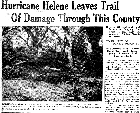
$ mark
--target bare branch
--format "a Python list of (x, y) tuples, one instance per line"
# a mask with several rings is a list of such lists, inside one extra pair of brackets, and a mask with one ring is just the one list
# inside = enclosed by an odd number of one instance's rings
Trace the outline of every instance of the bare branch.
[(57, 32), (56, 31), (51, 29), (48, 27), (48, 28), (52, 33), (56, 34), (58, 38), (57, 38), (61, 44), (61, 39)]
[(48, 27), (45, 31), (45, 32), (42, 39), (39, 41), (37, 45), (38, 45), (47, 37), (45, 36), (48, 31)]
[(16, 36), (20, 38), (27, 44), (28, 47), (30, 47), (28, 44), (28, 41), (27, 41), (19, 35)]

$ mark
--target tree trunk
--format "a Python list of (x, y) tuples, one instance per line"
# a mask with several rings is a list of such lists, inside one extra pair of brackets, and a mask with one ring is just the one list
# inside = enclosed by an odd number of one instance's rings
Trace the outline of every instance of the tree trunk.
[(65, 49), (65, 53), (67, 53), (69, 61), (69, 66), (72, 67), (73, 66), (73, 62), (72, 51), (71, 53), (72, 49), (72, 39), (71, 35), (67, 35), (66, 37), (68, 41), (69, 44), (66, 44)]

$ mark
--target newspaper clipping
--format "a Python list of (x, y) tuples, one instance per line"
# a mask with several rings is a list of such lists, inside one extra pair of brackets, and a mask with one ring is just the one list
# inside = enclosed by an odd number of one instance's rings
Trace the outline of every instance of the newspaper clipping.
[(57, 112), (78, 112), (111, 113), (139, 113), (139, 93), (140, 57), (140, 16), (137, 12), (140, 10), (139, 5), (139, 0), (132, 1), (124, 0), (66, 0), (68, 1), (60, 0), (50, 0), (46, 1), (42, 0), (1, 0), (0, 5), (0, 12), (1, 16), (0, 21), (0, 58), (1, 56), (0, 65), (0, 72), (1, 78), (0, 91), (1, 113), (29, 113), (40, 112), (44, 113)]

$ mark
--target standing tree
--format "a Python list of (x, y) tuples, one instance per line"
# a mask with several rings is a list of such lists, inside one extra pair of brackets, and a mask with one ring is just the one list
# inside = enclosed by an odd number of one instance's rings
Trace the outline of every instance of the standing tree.
[[(17, 26), (13, 27), (3, 27), (3, 51), (6, 51), (11, 48), (12, 49), (8, 52), (3, 53), (3, 58), (7, 59), (11, 60), (9, 61), (14, 63), (12, 64), (19, 65), (26, 63), (38, 66), (38, 65), (42, 65), (42, 67), (46, 65), (54, 67), (59, 68), (64, 65), (71, 68), (75, 67), (75, 61), (85, 62), (83, 61), (85, 60), (79, 60), (86, 54), (87, 50), (85, 43), (89, 46), (87, 38), (89, 38), (88, 37), (84, 31), (83, 33), (83, 27), (65, 26), (60, 27), (56, 26)], [(7, 57), (11, 54), (11, 50), (13, 55), (12, 60)], [(41, 64), (37, 64), (37, 62), (42, 62)], [(42, 55), (47, 54), (44, 56)], [(68, 59), (68, 61), (65, 60)], [(5, 62), (4, 59), (3, 62)], [(31, 62), (33, 63), (28, 63)]]

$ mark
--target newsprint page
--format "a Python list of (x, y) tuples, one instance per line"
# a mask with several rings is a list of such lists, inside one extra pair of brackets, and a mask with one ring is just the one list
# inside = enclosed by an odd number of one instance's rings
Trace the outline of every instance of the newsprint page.
[(139, 89), (140, 61), (140, 1), (138, 0), (45, 0), (1, 0), (0, 3), (0, 103), (0, 107), (1, 113), (69, 113), (139, 113), (140, 100), (139, 99), (140, 87)]

